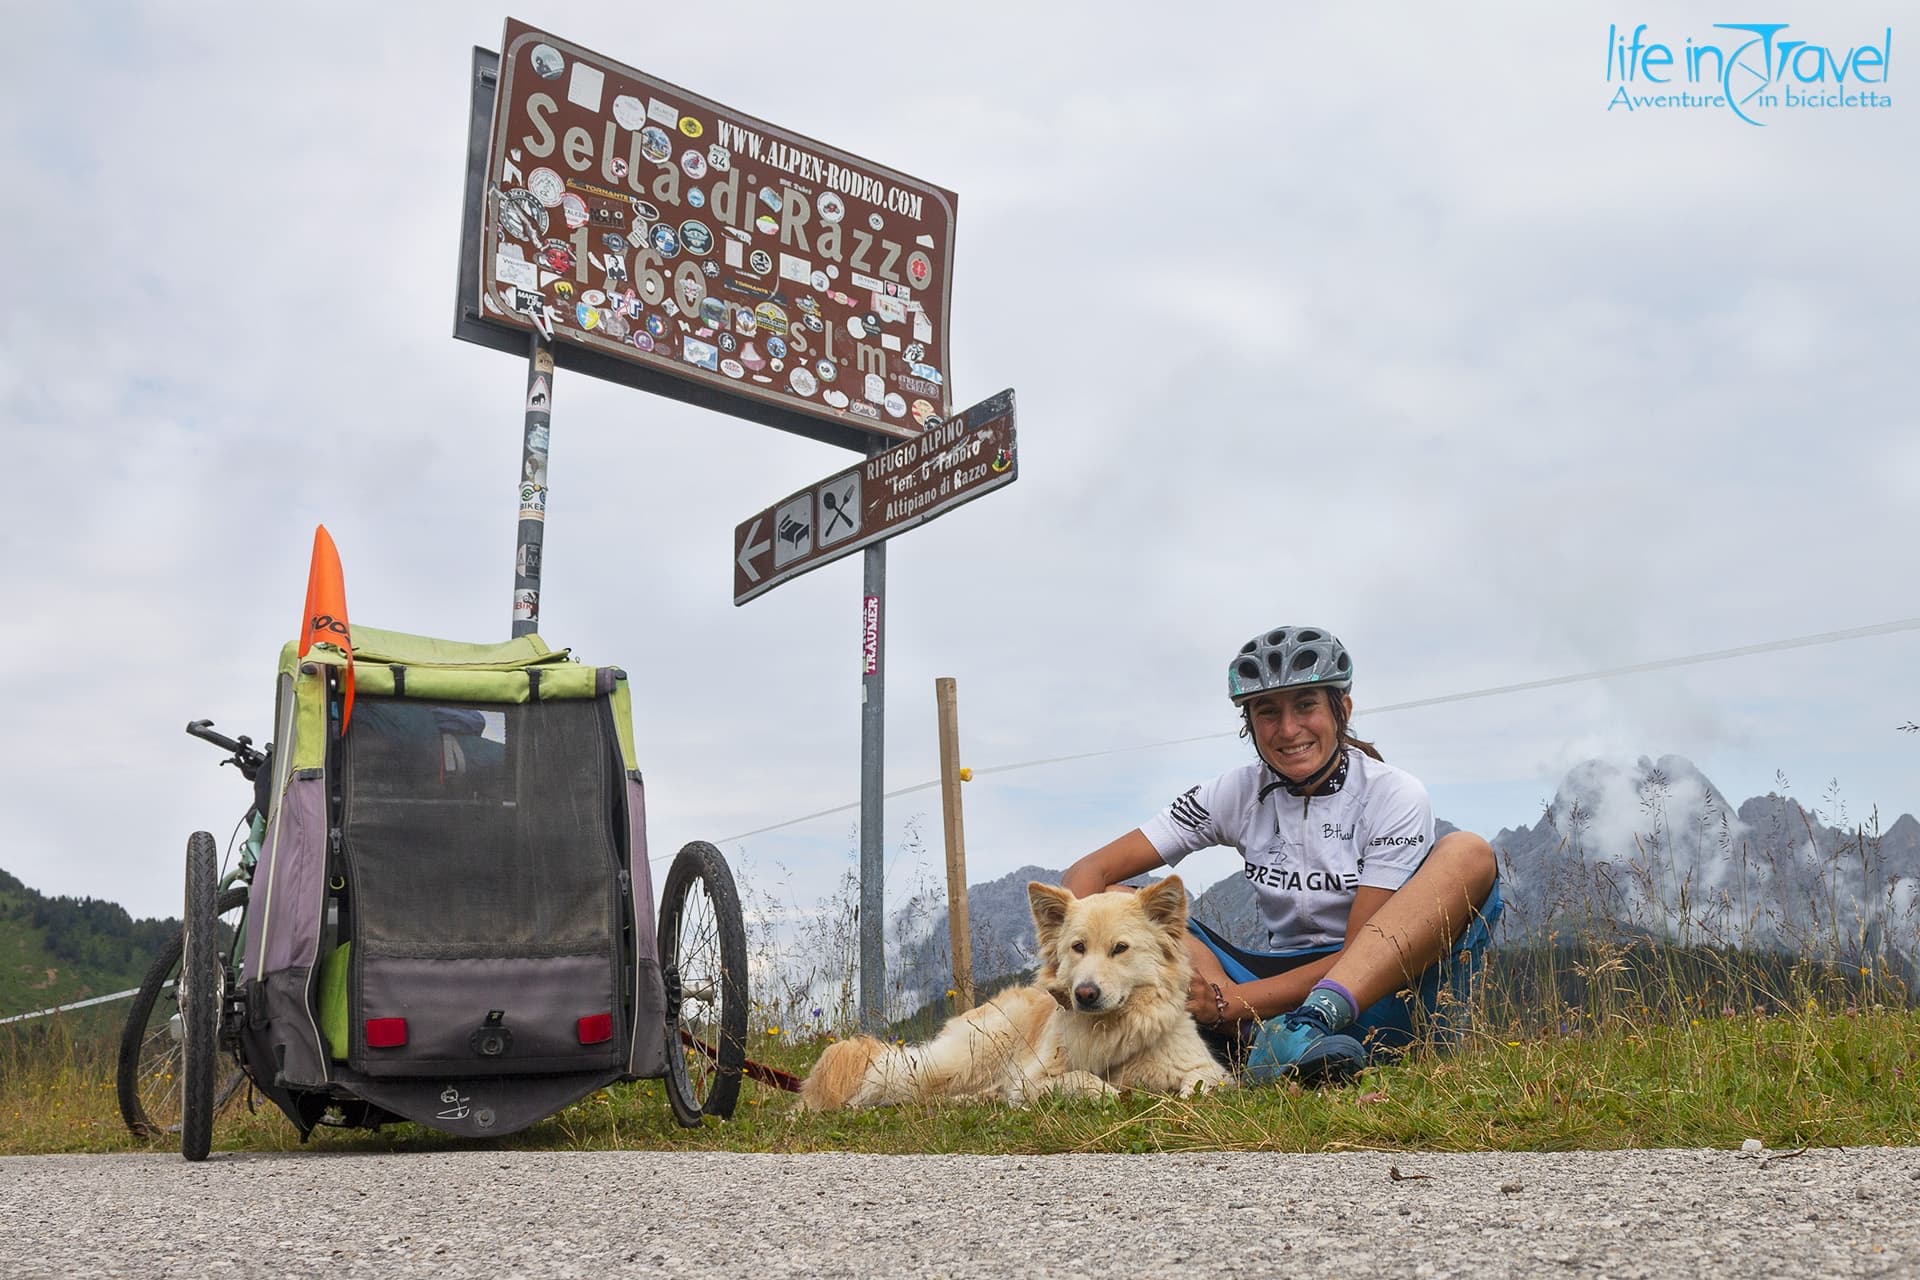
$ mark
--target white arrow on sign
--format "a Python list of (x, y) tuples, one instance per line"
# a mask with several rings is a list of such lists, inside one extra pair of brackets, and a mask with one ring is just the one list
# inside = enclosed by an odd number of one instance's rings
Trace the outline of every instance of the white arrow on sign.
[(737, 557), (737, 565), (745, 574), (749, 582), (757, 583), (761, 576), (754, 570), (750, 562), (761, 554), (771, 549), (772, 543), (770, 539), (756, 544), (754, 538), (760, 527), (760, 520), (757, 516), (750, 526), (743, 541), (743, 545)]

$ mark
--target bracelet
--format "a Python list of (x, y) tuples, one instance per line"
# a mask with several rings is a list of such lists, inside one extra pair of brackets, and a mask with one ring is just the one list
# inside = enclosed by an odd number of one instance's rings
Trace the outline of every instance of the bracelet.
[(1217, 1011), (1216, 1016), (1211, 1025), (1217, 1029), (1227, 1021), (1227, 1007), (1221, 987), (1216, 983), (1208, 982)]

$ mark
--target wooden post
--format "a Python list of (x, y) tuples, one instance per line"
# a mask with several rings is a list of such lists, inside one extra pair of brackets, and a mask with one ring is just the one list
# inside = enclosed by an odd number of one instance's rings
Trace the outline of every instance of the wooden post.
[(966, 1011), (974, 1006), (974, 993), (967, 881), (960, 788), (962, 780), (958, 742), (956, 681), (951, 677), (936, 678), (936, 688), (950, 934), (956, 1011)]

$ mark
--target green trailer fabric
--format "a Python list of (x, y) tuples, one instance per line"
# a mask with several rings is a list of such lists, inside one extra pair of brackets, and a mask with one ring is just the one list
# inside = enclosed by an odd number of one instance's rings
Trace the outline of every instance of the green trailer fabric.
[(327, 1044), (329, 1058), (338, 1061), (346, 1061), (350, 1042), (350, 1027), (348, 1007), (348, 978), (351, 942), (336, 945), (320, 966), (317, 995), (320, 1027)]
[[(531, 635), (493, 643), (471, 643), (437, 639), (357, 625), (353, 627), (355, 692), (447, 702), (522, 704), (538, 699), (590, 698), (612, 693), (621, 758), (629, 771), (639, 767), (631, 727), (631, 704), (623, 671), (575, 662), (567, 649), (551, 650), (539, 636)], [(294, 750), (286, 763), (290, 769), (323, 767), (326, 682), (322, 677), (325, 668), (345, 668), (345, 652), (326, 644), (315, 644), (303, 658), (291, 641), (281, 650), (279, 672), (293, 681)]]

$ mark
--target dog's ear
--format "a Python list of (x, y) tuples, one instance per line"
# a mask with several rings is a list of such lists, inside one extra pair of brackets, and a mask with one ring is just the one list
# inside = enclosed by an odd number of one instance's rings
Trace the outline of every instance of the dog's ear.
[(1035, 924), (1038, 945), (1043, 954), (1051, 951), (1052, 944), (1064, 922), (1070, 904), (1075, 900), (1070, 891), (1040, 882), (1030, 882), (1028, 888), (1030, 907)]
[(1150, 920), (1167, 932), (1177, 936), (1185, 933), (1188, 917), (1188, 903), (1184, 884), (1177, 875), (1171, 875), (1157, 883), (1139, 890), (1137, 894), (1140, 904)]

